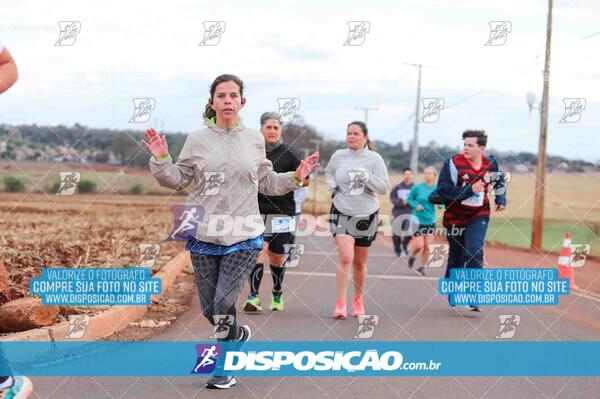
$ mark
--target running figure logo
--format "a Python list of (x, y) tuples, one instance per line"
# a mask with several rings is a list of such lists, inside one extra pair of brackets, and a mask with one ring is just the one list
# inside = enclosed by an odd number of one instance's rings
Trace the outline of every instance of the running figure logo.
[(586, 100), (583, 98), (564, 98), (563, 101), (565, 108), (564, 114), (559, 122), (562, 123), (577, 123), (581, 118), (583, 111), (586, 106)]
[(167, 240), (187, 240), (189, 235), (195, 237), (197, 231), (198, 225), (201, 221), (203, 216), (203, 208), (199, 205), (188, 205), (182, 206), (178, 205), (171, 208), (174, 216), (174, 227)]
[(499, 315), (500, 322), (500, 326), (499, 331), (496, 338), (501, 339), (509, 339), (514, 337), (516, 331), (516, 327), (520, 325), (520, 315)]
[(485, 44), (485, 46), (501, 46), (505, 44), (508, 35), (511, 31), (512, 27), (512, 23), (508, 21), (489, 21), (490, 32), (490, 36), (488, 40)]
[(296, 113), (299, 109), (300, 104), (300, 100), (297, 98), (277, 98), (279, 108), (278, 115), (282, 123), (287, 123), (292, 122), (294, 118)]
[(378, 325), (379, 317), (378, 315), (357, 315), (358, 325), (358, 329), (356, 335), (353, 337), (356, 339), (368, 339), (372, 337), (376, 326)]
[(444, 109), (445, 101), (443, 98), (424, 98), (422, 100), (423, 110), (419, 122), (424, 123), (434, 123), (438, 121), (440, 115), (442, 110)]
[(449, 248), (448, 244), (441, 244), (428, 244), (428, 250), (429, 254), (428, 259), (424, 267), (431, 267), (433, 268), (442, 267), (447, 256), (449, 252)]
[(60, 183), (58, 191), (57, 190), (56, 195), (72, 195), (75, 191), (76, 187), (80, 180), (80, 172), (59, 172), (60, 179)]
[(346, 191), (346, 195), (360, 195), (363, 193), (367, 183), (369, 180), (370, 176), (369, 172), (361, 170), (348, 171), (349, 181), (349, 185)]
[(491, 187), (493, 187), (493, 195), (503, 195), (506, 193), (507, 185), (506, 183), (510, 182), (512, 178), (512, 173), (510, 172), (499, 171), (499, 172), (489, 172)]
[(220, 189), (225, 179), (225, 175), (224, 172), (203, 172), (204, 179), (201, 183), (200, 190), (200, 195), (217, 195), (220, 193)]
[(284, 244), (284, 253), (287, 255), (284, 264), (285, 268), (290, 268), (297, 267), (299, 263), (300, 259), (300, 255), (304, 254), (304, 244)]
[(222, 352), (222, 347), (218, 344), (206, 345), (208, 344), (199, 344), (195, 346), (198, 357), (194, 368), (190, 374), (208, 374), (213, 373), (216, 367), (217, 361)]
[(139, 244), (139, 248), (140, 254), (138, 261), (139, 267), (144, 267), (149, 268), (153, 266), (157, 258), (160, 253), (160, 244)]
[(205, 32), (202, 40), (198, 46), (215, 46), (219, 44), (221, 39), (221, 35), (225, 32), (225, 26), (226, 26), (224, 21), (204, 21), (203, 24)]
[(342, 44), (345, 46), (360, 46), (365, 43), (366, 35), (370, 30), (370, 22), (366, 21), (348, 21), (347, 24), (348, 24), (349, 32), (347, 40)]
[(133, 98), (134, 108), (133, 114), (128, 123), (143, 123), (147, 122), (150, 118), (152, 112), (156, 107), (156, 100), (153, 98)]
[(86, 330), (89, 325), (90, 319), (90, 315), (69, 315), (69, 325), (68, 330), (64, 338), (67, 339), (79, 339), (83, 338)]
[(591, 248), (590, 244), (571, 244), (571, 257), (569, 263), (570, 267), (583, 267), (586, 261), (586, 257), (590, 255)]
[(229, 334), (230, 329), (233, 327), (234, 315), (214, 315), (213, 318), (214, 323), (212, 335), (208, 338), (213, 339), (225, 339)]
[(57, 46), (71, 46), (76, 42), (77, 34), (81, 32), (81, 22), (77, 21), (58, 21), (59, 29), (60, 29), (59, 36), (57, 40), (54, 45)]

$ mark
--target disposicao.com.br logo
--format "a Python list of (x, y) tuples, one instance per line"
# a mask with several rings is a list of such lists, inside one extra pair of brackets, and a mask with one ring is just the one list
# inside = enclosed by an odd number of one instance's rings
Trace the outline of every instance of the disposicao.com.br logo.
[(224, 371), (253, 371), (272, 372), (283, 371), (287, 374), (295, 372), (308, 373), (317, 375), (321, 372), (339, 372), (344, 373), (388, 371), (439, 370), (441, 363), (430, 360), (426, 362), (405, 362), (402, 353), (395, 351), (389, 351), (381, 352), (375, 349), (363, 351), (302, 351), (298, 352), (288, 351), (226, 351), (223, 367)]

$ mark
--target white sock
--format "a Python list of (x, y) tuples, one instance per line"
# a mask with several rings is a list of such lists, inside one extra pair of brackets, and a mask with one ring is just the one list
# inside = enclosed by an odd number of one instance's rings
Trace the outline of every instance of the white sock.
[(7, 380), (1, 383), (0, 384), (0, 390), (5, 389), (10, 387), (14, 384), (14, 380), (12, 376), (9, 376)]

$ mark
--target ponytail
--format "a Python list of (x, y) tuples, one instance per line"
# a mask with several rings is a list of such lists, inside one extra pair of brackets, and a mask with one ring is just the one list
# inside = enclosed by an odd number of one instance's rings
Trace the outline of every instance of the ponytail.
[(216, 117), (216, 111), (212, 108), (210, 99), (209, 101), (205, 107), (205, 112), (204, 110), (203, 116), (205, 120), (209, 120), (215, 117)]

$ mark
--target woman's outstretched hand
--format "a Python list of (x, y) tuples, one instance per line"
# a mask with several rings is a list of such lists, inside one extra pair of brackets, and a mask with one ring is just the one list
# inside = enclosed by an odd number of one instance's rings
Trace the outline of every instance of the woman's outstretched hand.
[(309, 156), (304, 160), (303, 159), (295, 172), (295, 176), (297, 180), (302, 181), (310, 175), (314, 170), (320, 166), (318, 162), (319, 152), (315, 152)]
[(149, 142), (147, 142), (142, 139), (141, 142), (146, 148), (155, 158), (155, 159), (169, 155), (168, 146), (166, 140), (166, 136), (163, 134), (161, 138), (154, 129), (150, 128), (145, 131), (145, 135)]

